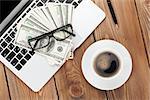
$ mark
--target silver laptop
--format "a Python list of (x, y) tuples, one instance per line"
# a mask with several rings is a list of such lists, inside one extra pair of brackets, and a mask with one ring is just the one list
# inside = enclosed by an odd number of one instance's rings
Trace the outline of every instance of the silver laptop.
[[(105, 17), (105, 16), (104, 12), (91, 1), (89, 0), (38, 0), (2, 0), (0, 3), (1, 8), (0, 15), (0, 61), (2, 62), (17, 76), (30, 88), (37, 93), (48, 81), (60, 68), (60, 67), (53, 65), (55, 66), (49, 66), (47, 59), (42, 56), (37, 54), (34, 52), (29, 51), (24, 48), (21, 48), (14, 44), (15, 35), (17, 31), (16, 27), (19, 22), (27, 15), (29, 11), (35, 7), (44, 5), (44, 4), (49, 2), (68, 3), (74, 5), (75, 8), (73, 18), (73, 23), (74, 31), (77, 35), (75, 39), (74, 40), (74, 50), (79, 47), (92, 32), (102, 21)], [(5, 5), (9, 4), (10, 9), (4, 9), (3, 10), (3, 6), (7, 6)], [(3, 11), (5, 10), (5, 14)]]

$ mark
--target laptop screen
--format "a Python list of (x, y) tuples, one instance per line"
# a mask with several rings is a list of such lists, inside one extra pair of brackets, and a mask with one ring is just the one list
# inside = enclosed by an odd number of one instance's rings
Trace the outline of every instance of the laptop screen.
[(20, 2), (22, 0), (0, 0), (0, 25), (2, 22), (10, 13)]

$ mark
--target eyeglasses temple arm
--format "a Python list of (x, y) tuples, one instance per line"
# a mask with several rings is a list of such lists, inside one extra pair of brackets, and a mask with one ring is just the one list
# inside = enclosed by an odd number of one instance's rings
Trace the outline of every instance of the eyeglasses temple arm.
[(66, 32), (73, 36), (77, 36), (75, 34), (63, 29), (62, 31)]

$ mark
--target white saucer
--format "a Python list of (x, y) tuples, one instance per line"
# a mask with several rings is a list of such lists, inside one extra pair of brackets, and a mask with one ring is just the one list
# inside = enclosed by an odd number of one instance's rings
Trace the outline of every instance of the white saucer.
[[(131, 73), (132, 69), (132, 60), (130, 55), (127, 49), (121, 44), (115, 41), (109, 40), (101, 40), (91, 45), (85, 52), (82, 59), (82, 71), (85, 78), (91, 85), (98, 89), (105, 90), (112, 90), (121, 87), (128, 79)], [(119, 72), (115, 75), (111, 77), (107, 77), (107, 78), (100, 76), (94, 71), (93, 65), (93, 61), (97, 54), (104, 52), (108, 52), (106, 51), (110, 52), (109, 51), (115, 54), (119, 57), (120, 61), (120, 67), (121, 65)]]

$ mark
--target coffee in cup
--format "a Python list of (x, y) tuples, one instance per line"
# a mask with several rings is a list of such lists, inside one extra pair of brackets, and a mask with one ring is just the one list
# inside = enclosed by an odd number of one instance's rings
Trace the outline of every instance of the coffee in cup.
[(93, 65), (95, 72), (99, 75), (103, 77), (111, 77), (115, 75), (115, 73), (116, 75), (119, 69), (120, 64), (119, 59), (114, 53), (108, 52), (104, 52), (99, 54), (98, 54), (95, 59), (94, 61), (94, 65)]

